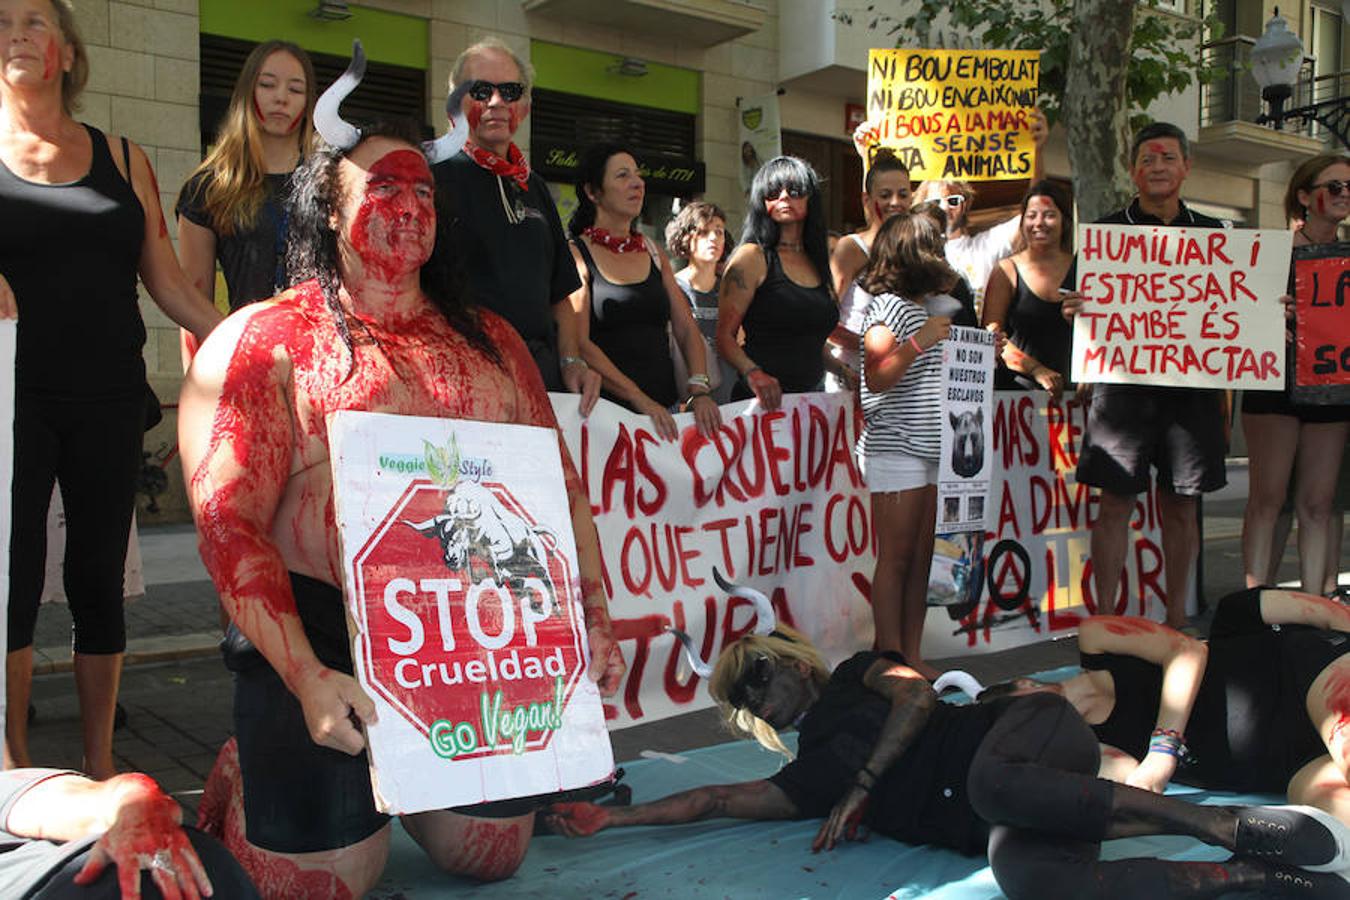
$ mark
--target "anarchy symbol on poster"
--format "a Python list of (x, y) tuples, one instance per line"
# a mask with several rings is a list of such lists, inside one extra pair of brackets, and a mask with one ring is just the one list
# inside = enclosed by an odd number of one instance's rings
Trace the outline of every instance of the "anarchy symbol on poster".
[(548, 793), (590, 785), (609, 777), (614, 763), (596, 687), (586, 675), (588, 657), (575, 548), (556, 432), (524, 426), (341, 412), (330, 420), (338, 526), (343, 553), (349, 624), (358, 680), (376, 704), (378, 721), (368, 729), (376, 803), (384, 811), (402, 813)]

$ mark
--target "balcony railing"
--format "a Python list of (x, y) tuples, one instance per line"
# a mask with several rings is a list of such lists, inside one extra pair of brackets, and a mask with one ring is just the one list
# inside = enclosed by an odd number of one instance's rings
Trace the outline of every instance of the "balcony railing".
[[(1234, 121), (1253, 122), (1265, 111), (1260, 89), (1251, 73), (1250, 60), (1255, 38), (1239, 35), (1205, 44), (1202, 49), (1207, 63), (1222, 73), (1215, 81), (1203, 86), (1200, 96), (1200, 123), (1202, 128)], [(1347, 80), (1335, 74), (1330, 82), (1323, 84), (1323, 79), (1312, 79), (1313, 60), (1305, 56), (1292, 98), (1286, 102), (1286, 107), (1297, 107), (1338, 95), (1337, 90), (1345, 86)], [(1309, 136), (1316, 136), (1312, 128), (1291, 123), (1284, 129)]]

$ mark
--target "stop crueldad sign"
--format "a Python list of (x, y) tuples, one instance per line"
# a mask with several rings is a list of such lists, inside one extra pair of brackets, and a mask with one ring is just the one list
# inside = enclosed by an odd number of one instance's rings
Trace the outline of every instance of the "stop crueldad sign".
[(378, 721), (367, 729), (376, 804), (381, 811), (397, 814), (551, 793), (594, 784), (612, 775), (613, 759), (598, 691), (586, 674), (588, 657), (576, 552), (556, 432), (538, 427), (340, 411), (329, 422), (337, 522), (341, 545), (349, 630), (359, 683), (376, 704)]

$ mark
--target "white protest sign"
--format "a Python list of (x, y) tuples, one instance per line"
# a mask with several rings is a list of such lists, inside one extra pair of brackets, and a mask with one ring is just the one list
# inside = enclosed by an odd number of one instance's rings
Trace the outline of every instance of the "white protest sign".
[(941, 396), (943, 409), (938, 477), (937, 530), (939, 534), (987, 530), (987, 501), (994, 470), (992, 451), (993, 407), (994, 335), (985, 329), (955, 326), (950, 329), (950, 336), (942, 342)]
[[(0, 552), (0, 645), (7, 645), (7, 627), (10, 583), (9, 578), (9, 556), (12, 522), (13, 442), (14, 394), (17, 322), (13, 319), (0, 319), (0, 372), (6, 376), (0, 379), (0, 488)], [(5, 676), (0, 670), (0, 721), (4, 718)]]
[(729, 580), (759, 589), (771, 598), (779, 620), (804, 632), (834, 664), (873, 642), (869, 600), (874, 563), (869, 496), (853, 457), (856, 434), (852, 398), (846, 394), (785, 394), (780, 410), (764, 413), (753, 400), (721, 406), (723, 424), (711, 439), (700, 436), (689, 413), (675, 416), (681, 437), (673, 443), (658, 437), (648, 416), (632, 413), (602, 399), (584, 421), (579, 415), (577, 394), (550, 394), (568, 448), (589, 495), (603, 555), (603, 577), (616, 637), (629, 667), (619, 694), (605, 708), (612, 729), (712, 706), (703, 680), (689, 673), (678, 642), (664, 629), (671, 624), (691, 635), (703, 659), (713, 662), (726, 646), (753, 629), (757, 619), (751, 602), (730, 597), (713, 582), (713, 567)]
[(1074, 322), (1072, 377), (1077, 382), (1130, 383), (1185, 387), (1282, 390), (1285, 383), (1284, 317), (1278, 298), (1286, 293), (1292, 236), (1288, 230), (1213, 229), (1151, 226), (1085, 224), (1078, 227), (1078, 288), (1085, 298)]
[(539, 427), (339, 411), (329, 421), (336, 514), (344, 566), (343, 577), (357, 678), (376, 704), (378, 722), (367, 729), (376, 806), (384, 812), (405, 813), (553, 792), (594, 784), (612, 774), (613, 759), (596, 686), (586, 675), (588, 655), (575, 546), (556, 433)]

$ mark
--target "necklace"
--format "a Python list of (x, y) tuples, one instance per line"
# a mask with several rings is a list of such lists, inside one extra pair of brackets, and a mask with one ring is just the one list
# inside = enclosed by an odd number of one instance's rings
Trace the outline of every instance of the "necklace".
[(631, 233), (621, 238), (614, 235), (606, 230), (592, 225), (583, 230), (583, 235), (589, 238), (595, 243), (615, 253), (621, 254), (642, 251), (646, 250), (645, 237), (639, 233)]
[(786, 241), (780, 240), (777, 245), (777, 249), (799, 252), (803, 251), (803, 245), (801, 241)]

